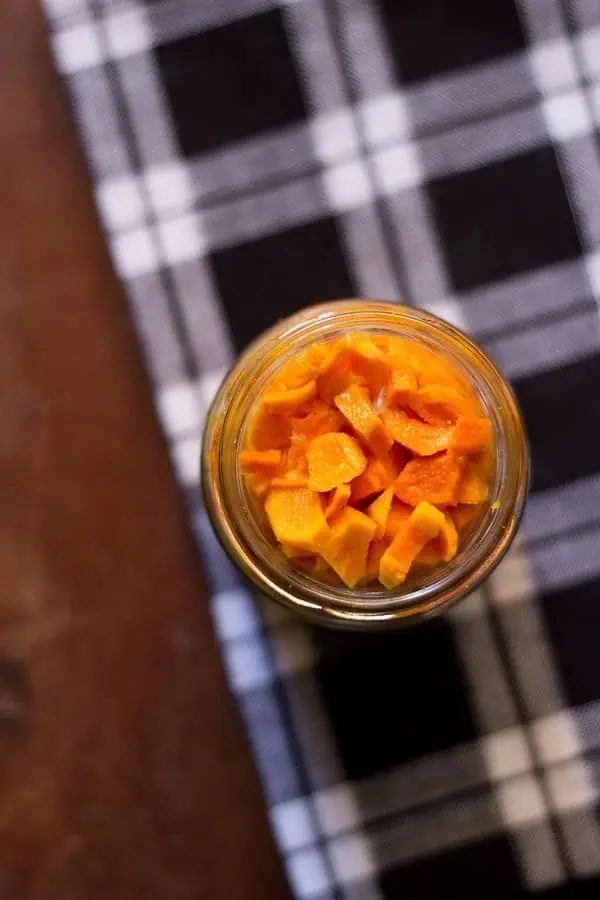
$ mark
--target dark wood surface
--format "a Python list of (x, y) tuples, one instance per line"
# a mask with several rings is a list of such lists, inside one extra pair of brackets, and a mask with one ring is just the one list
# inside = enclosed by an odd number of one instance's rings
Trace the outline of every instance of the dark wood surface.
[(288, 896), (237, 712), (227, 691), (205, 601), (202, 575), (156, 422), (124, 302), (101, 239), (84, 167), (59, 81), (52, 70), (41, 13), (35, 0), (1, 0), (0, 13), (0, 898), (61, 900), (183, 900), (187, 898), (266, 900)]

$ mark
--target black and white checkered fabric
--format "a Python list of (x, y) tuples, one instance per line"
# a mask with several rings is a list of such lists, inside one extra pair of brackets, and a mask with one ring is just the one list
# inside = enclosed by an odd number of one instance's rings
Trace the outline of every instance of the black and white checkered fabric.
[[(122, 278), (146, 357), (158, 410), (213, 582), (212, 607), (229, 678), (250, 737), (275, 834), (298, 900), (400, 900), (404, 898), (484, 900), (552, 890), (551, 897), (600, 896), (592, 880), (600, 870), (600, 8), (598, 0), (115, 0), (44, 0), (58, 69), (65, 77), (116, 269)], [(485, 586), (448, 616), (419, 629), (377, 637), (315, 630), (269, 604), (256, 604), (215, 545), (199, 501), (198, 464), (203, 413), (235, 352), (276, 319), (310, 302), (348, 296), (400, 299), (439, 313), (479, 339), (512, 380), (527, 420), (533, 456), (533, 488), (518, 545)]]

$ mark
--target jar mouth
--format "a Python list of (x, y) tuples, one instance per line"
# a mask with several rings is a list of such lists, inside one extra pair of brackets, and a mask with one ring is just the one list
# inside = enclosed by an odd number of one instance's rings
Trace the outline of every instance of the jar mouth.
[[(273, 327), (245, 350), (217, 393), (207, 419), (202, 452), (202, 483), (208, 514), (225, 550), (245, 575), (260, 589), (272, 598), (320, 623), (350, 627), (417, 621), (437, 613), (473, 590), (487, 577), (509, 548), (521, 518), (529, 477), (528, 453), (522, 421), (513, 393), (501, 374), (481, 349), (463, 333), (432, 314), (390, 303), (359, 300), (328, 303), (306, 309)], [(420, 575), (414, 575), (393, 591), (374, 585), (351, 588), (321, 581), (295, 568), (267, 537), (257, 509), (246, 488), (238, 460), (251, 411), (273, 373), (289, 357), (315, 341), (334, 339), (349, 331), (399, 335), (445, 354), (469, 381), (494, 427), (496, 452), (496, 469), (488, 509), (462, 543), (456, 558)]]

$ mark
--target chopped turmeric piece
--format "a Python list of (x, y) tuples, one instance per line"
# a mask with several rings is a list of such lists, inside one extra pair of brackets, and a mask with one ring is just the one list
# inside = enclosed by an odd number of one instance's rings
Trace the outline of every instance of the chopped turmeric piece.
[(291, 424), (288, 418), (282, 415), (273, 415), (261, 404), (250, 425), (249, 448), (257, 450), (282, 449), (288, 446), (291, 436)]
[(264, 498), (270, 489), (272, 480), (271, 477), (263, 472), (255, 472), (246, 474), (246, 485), (256, 499), (260, 499)]
[(422, 387), (417, 391), (412, 393), (408, 402), (411, 408), (425, 421), (435, 425), (446, 425), (454, 423), (459, 416), (477, 416), (479, 411), (475, 400), (460, 393), (456, 388), (439, 384)]
[(264, 394), (262, 402), (265, 408), (271, 412), (276, 413), (284, 413), (289, 414), (316, 395), (317, 391), (317, 386), (316, 381), (312, 380), (301, 386), (285, 390), (275, 390)]
[(313, 378), (310, 368), (306, 364), (304, 360), (295, 358), (289, 360), (278, 374), (274, 387), (280, 390), (284, 390), (295, 389), (303, 386)]
[(409, 416), (401, 410), (390, 410), (383, 410), (382, 416), (387, 433), (396, 441), (419, 456), (430, 456), (448, 448), (451, 435), (450, 430), (445, 427), (432, 425), (415, 418)]
[(369, 506), (367, 510), (368, 515), (373, 519), (377, 526), (375, 534), (376, 539), (382, 539), (385, 534), (394, 494), (393, 486), (390, 486), (379, 495)]
[(349, 347), (342, 347), (325, 365), (317, 381), (318, 393), (324, 401), (331, 404), (335, 396), (346, 391), (351, 384), (366, 385), (363, 375), (359, 373), (353, 365), (355, 358)]
[(380, 565), (379, 579), (386, 588), (393, 589), (403, 583), (416, 556), (430, 540), (436, 537), (442, 526), (444, 519), (443, 513), (430, 503), (423, 502), (418, 505), (408, 519), (404, 527), (399, 530), (392, 542), (381, 558)]
[(413, 508), (406, 504), (394, 499), (387, 519), (385, 536), (387, 540), (391, 541), (402, 527), (403, 527), (413, 511)]
[(337, 409), (332, 409), (327, 403), (316, 397), (307, 406), (306, 416), (299, 416), (300, 410), (297, 410), (297, 416), (292, 418), (291, 422), (293, 434), (304, 436), (311, 439), (321, 434), (340, 431), (345, 420)]
[(456, 451), (468, 454), (478, 453), (491, 446), (493, 431), (490, 419), (481, 417), (476, 418), (459, 416), (451, 436), (450, 444)]
[(323, 513), (319, 494), (306, 488), (277, 488), (270, 491), (265, 502), (265, 510), (274, 534), (278, 541), (302, 550), (318, 551), (323, 542), (327, 540), (329, 529)]
[(350, 498), (351, 492), (350, 484), (342, 484), (335, 488), (332, 495), (329, 499), (325, 509), (325, 517), (327, 521), (334, 517), (347, 503)]
[(396, 473), (392, 466), (391, 462), (378, 458), (373, 458), (367, 465), (363, 473), (354, 479), (351, 484), (352, 500), (353, 503), (358, 503), (384, 490), (391, 485), (395, 478)]
[(407, 369), (399, 368), (395, 368), (392, 372), (391, 380), (388, 397), (391, 402), (401, 405), (407, 404), (413, 393), (418, 390), (418, 385), (416, 377), (413, 372)]
[(322, 582), (369, 585), (378, 580), (385, 588), (394, 589), (413, 571), (421, 573), (450, 562), (488, 506), (496, 469), (493, 425), (463, 373), (449, 359), (422, 344), (399, 336), (364, 332), (315, 343), (284, 362), (258, 399), (239, 454), (239, 466), (250, 494), (264, 510), (274, 536), (289, 564)]
[(321, 492), (328, 491), (350, 481), (363, 472), (367, 465), (367, 460), (357, 441), (349, 435), (342, 433), (328, 433), (314, 438), (309, 445), (307, 454), (309, 477), (308, 486), (313, 490)]
[(321, 548), (321, 555), (329, 564), (348, 587), (354, 587), (365, 575), (367, 564), (367, 556), (370, 543), (374, 536), (376, 525), (368, 516), (350, 507), (345, 507), (332, 524), (329, 538)]
[(395, 493), (399, 499), (415, 507), (423, 501), (436, 505), (451, 505), (458, 502), (457, 491), (463, 468), (460, 459), (446, 451), (435, 456), (420, 458), (415, 458), (407, 464), (398, 477), (395, 483)]
[(308, 480), (306, 474), (294, 469), (286, 471), (283, 475), (273, 477), (270, 483), (271, 487), (306, 487)]
[(460, 480), (457, 490), (456, 503), (471, 505), (478, 505), (484, 502), (488, 499), (489, 491), (489, 480), (485, 474), (484, 468), (485, 462), (479, 457), (472, 457), (468, 462)]
[(240, 464), (243, 471), (247, 473), (254, 472), (267, 472), (275, 473), (281, 462), (282, 455), (280, 450), (267, 450), (259, 451), (245, 450), (240, 452)]
[(350, 386), (348, 390), (336, 396), (333, 401), (337, 407), (356, 433), (365, 440), (375, 455), (382, 456), (387, 453), (393, 444), (393, 440), (386, 432), (382, 421), (373, 408), (365, 390), (355, 384)]
[(460, 532), (466, 528), (481, 512), (479, 505), (475, 504), (458, 504), (458, 505), (450, 509), (449, 512), (454, 522), (457, 531)]
[(373, 398), (377, 398), (388, 383), (391, 371), (390, 364), (386, 356), (369, 335), (359, 335), (348, 335), (348, 342), (355, 353), (354, 366), (357, 372), (363, 376)]

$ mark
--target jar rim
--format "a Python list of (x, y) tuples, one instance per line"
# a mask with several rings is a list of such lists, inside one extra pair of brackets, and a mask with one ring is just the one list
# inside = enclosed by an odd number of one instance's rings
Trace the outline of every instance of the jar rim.
[[(217, 392), (207, 416), (202, 449), (202, 485), (207, 512), (223, 546), (236, 565), (265, 595), (317, 622), (347, 628), (364, 628), (420, 621), (445, 609), (475, 589), (492, 571), (510, 547), (521, 517), (529, 479), (529, 456), (523, 423), (514, 394), (499, 370), (480, 347), (460, 330), (431, 313), (389, 302), (358, 299), (328, 302), (307, 308), (283, 320), (261, 335), (242, 353)], [(428, 576), (393, 591), (343, 587), (325, 584), (296, 569), (280, 554), (274, 557), (272, 545), (243, 501), (243, 486), (237, 458), (249, 410), (261, 392), (257, 384), (269, 379), (286, 355), (299, 352), (301, 342), (332, 339), (337, 332), (364, 331), (400, 334), (452, 355), (477, 387), (495, 424), (498, 455), (496, 478), (498, 509), (489, 508), (455, 562), (438, 567)]]

